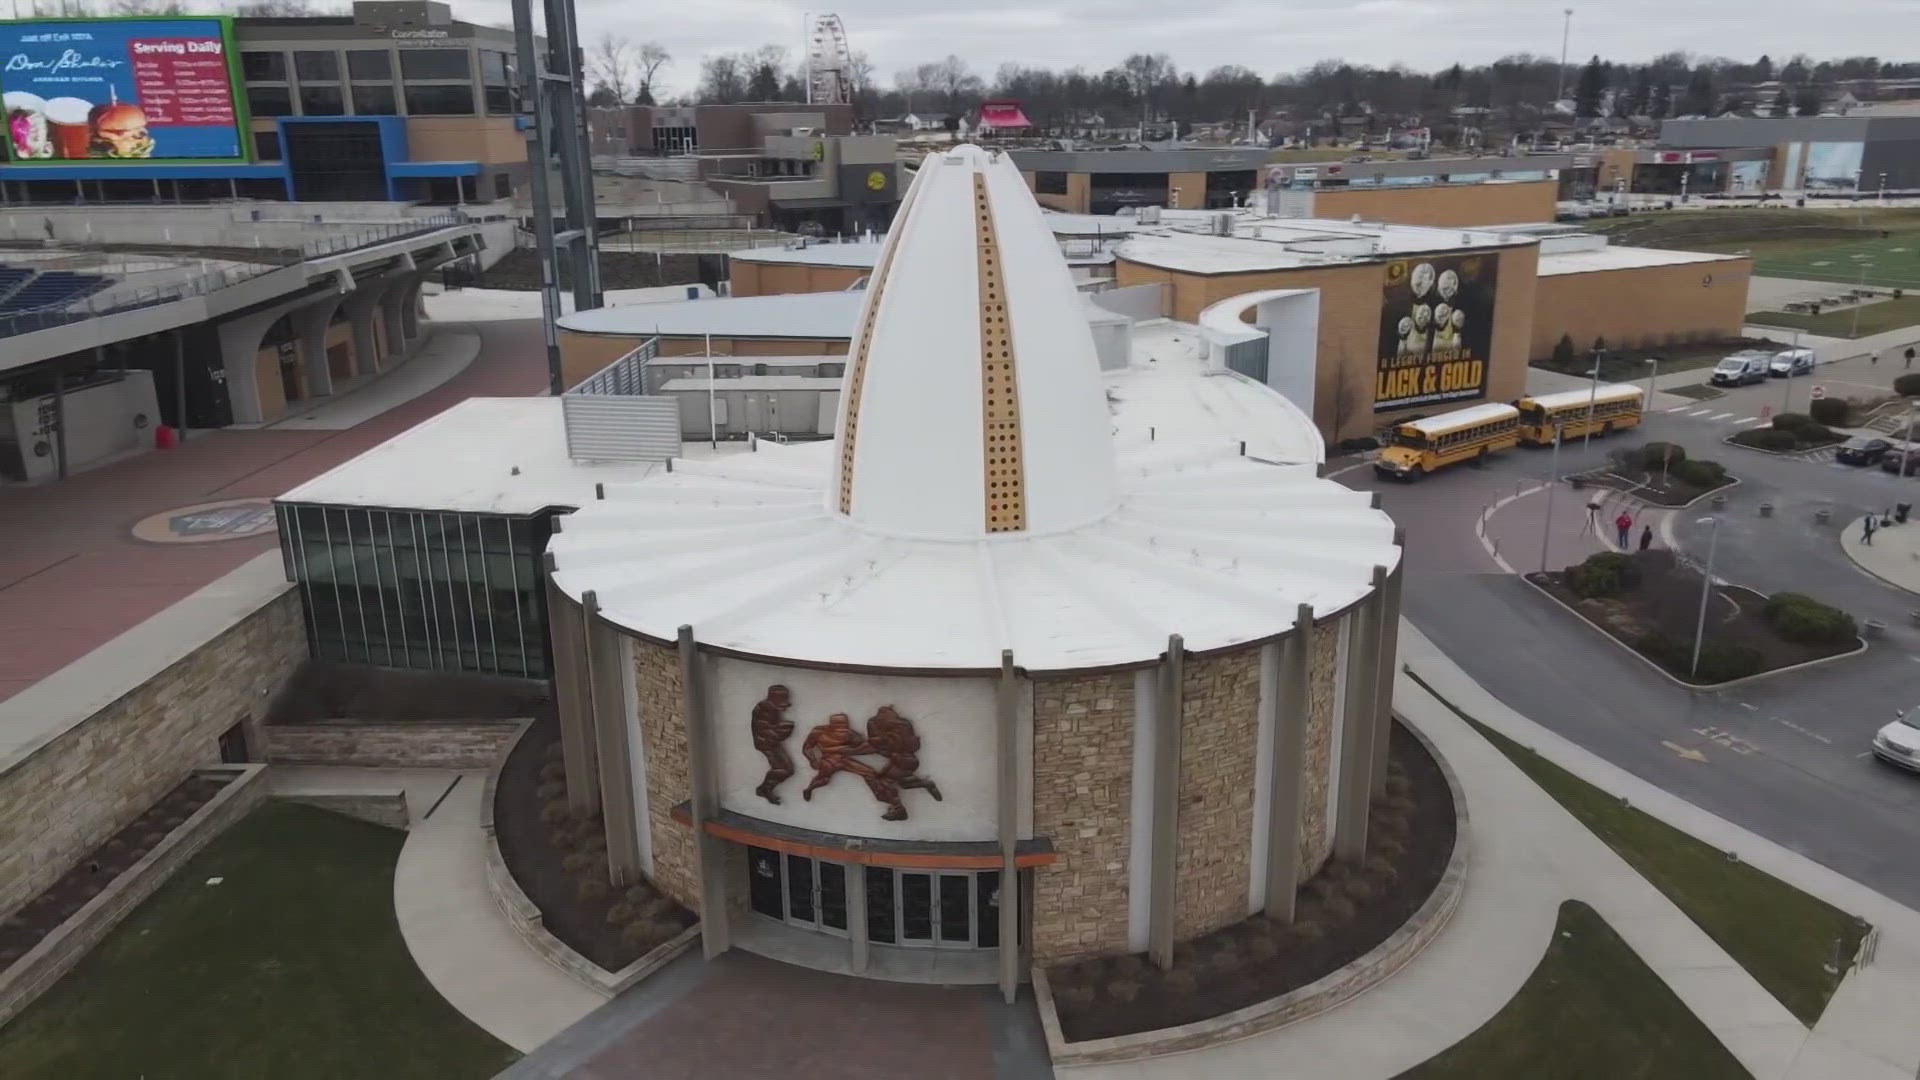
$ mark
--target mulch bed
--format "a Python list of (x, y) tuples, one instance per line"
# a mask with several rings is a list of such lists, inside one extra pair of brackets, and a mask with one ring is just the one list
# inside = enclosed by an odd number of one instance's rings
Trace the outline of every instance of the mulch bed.
[(1070, 1042), (1134, 1034), (1208, 1019), (1298, 990), (1365, 955), (1404, 925), (1428, 898), (1443, 875), (1455, 842), (1455, 809), (1442, 770), (1418, 739), (1395, 722), (1389, 746), (1389, 795), (1375, 801), (1370, 859), (1361, 867), (1331, 862), (1299, 891), (1295, 921), (1291, 926), (1257, 915), (1175, 947), (1174, 967), (1162, 973), (1139, 954), (1084, 960), (1047, 969), (1064, 1038)]
[[(1632, 556), (1642, 578), (1628, 595), (1593, 599), (1580, 597), (1566, 585), (1564, 572), (1530, 573), (1526, 576), (1604, 632), (1656, 663), (1682, 681), (1695, 685), (1714, 685), (1716, 680), (1690, 679), (1691, 647), (1698, 618), (1702, 576), (1666, 551), (1646, 551)], [(1741, 586), (1717, 585), (1709, 604), (1704, 642), (1706, 646), (1741, 646), (1755, 650), (1761, 659), (1760, 673), (1845, 653), (1859, 647), (1853, 642), (1837, 645), (1796, 643), (1781, 638), (1763, 618), (1767, 596)], [(1685, 645), (1686, 656), (1670, 658), (1650, 654), (1641, 647), (1642, 638), (1650, 632), (1661, 634), (1671, 641)]]
[[(702, 281), (699, 257), (693, 254), (664, 254), (656, 258), (654, 253), (602, 251), (599, 257), (602, 290), (641, 288), (698, 283)], [(517, 248), (469, 283), (480, 288), (532, 291), (542, 287), (541, 267), (536, 252), (527, 248)], [(562, 288), (571, 288), (563, 279)]]
[(551, 693), (545, 681), (464, 673), (394, 669), (320, 661), (306, 661), (294, 673), (270, 707), (268, 724), (295, 724), (337, 719), (369, 721), (414, 721), (516, 719), (539, 715), (551, 707)]
[(230, 782), (223, 777), (193, 776), (175, 787), (130, 823), (82, 859), (62, 877), (0, 925), (0, 969), (11, 965), (147, 854)]
[(1684, 506), (1708, 493), (1732, 486), (1736, 481), (1731, 475), (1722, 483), (1709, 486), (1694, 485), (1681, 480), (1670, 473), (1663, 478), (1660, 472), (1649, 472), (1613, 465), (1606, 468), (1576, 475), (1581, 484), (1586, 487), (1610, 489), (1629, 493), (1650, 504), (1666, 507)]
[[(643, 884), (625, 890), (608, 888), (599, 896), (583, 895), (582, 880), (606, 881), (603, 839), (597, 867), (574, 871), (566, 866), (567, 857), (590, 845), (561, 845), (559, 838), (594, 833), (602, 828), (597, 821), (555, 823), (544, 819), (543, 812), (550, 799), (541, 795), (560, 750), (559, 724), (550, 707), (527, 729), (502, 766), (495, 792), (495, 832), (504, 862), (516, 883), (541, 913), (544, 927), (565, 945), (610, 973), (625, 967), (695, 922), (694, 914)], [(610, 910), (621, 903), (631, 906), (654, 905), (653, 929), (643, 941), (622, 933), (634, 920), (609, 921)]]

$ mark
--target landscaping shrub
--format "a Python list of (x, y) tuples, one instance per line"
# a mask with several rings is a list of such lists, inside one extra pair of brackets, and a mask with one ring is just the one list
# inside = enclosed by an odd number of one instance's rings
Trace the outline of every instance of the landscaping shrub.
[(1800, 593), (1782, 592), (1769, 597), (1763, 616), (1776, 633), (1785, 640), (1806, 644), (1843, 644), (1853, 641), (1859, 633), (1854, 619), (1845, 612)]
[(1671, 475), (1685, 483), (1700, 487), (1711, 487), (1724, 483), (1727, 478), (1727, 471), (1724, 466), (1714, 461), (1698, 459), (1689, 459), (1672, 469)]
[(1750, 647), (1738, 645), (1708, 643), (1702, 647), (1698, 669), (1698, 679), (1707, 682), (1724, 682), (1757, 674), (1764, 666), (1764, 658), (1758, 651)]
[(1107, 996), (1115, 1001), (1125, 1003), (1133, 1001), (1138, 994), (1140, 987), (1139, 983), (1131, 979), (1121, 978), (1110, 981), (1105, 988)]
[(1730, 438), (1736, 444), (1766, 451), (1779, 452), (1791, 451), (1798, 448), (1801, 441), (1795, 431), (1772, 428), (1744, 429)]
[[(1630, 557), (1621, 553), (1604, 552), (1591, 555), (1581, 563), (1569, 568), (1565, 575), (1568, 586), (1576, 595), (1585, 598), (1595, 598), (1617, 596), (1629, 591), (1638, 584), (1639, 574)], [(1396, 796), (1402, 801), (1406, 796)]]
[(1575, 346), (1569, 334), (1563, 333), (1562, 337), (1555, 345), (1552, 351), (1551, 358), (1553, 366), (1564, 369), (1570, 368), (1573, 363), (1575, 355)]
[(1848, 399), (1829, 397), (1813, 400), (1808, 407), (1812, 420), (1827, 426), (1846, 426), (1849, 418), (1851, 403)]
[(1894, 381), (1893, 386), (1894, 392), (1902, 396), (1913, 396), (1920, 395), (1920, 372), (1899, 375)]
[(1335, 447), (1336, 451), (1343, 452), (1357, 452), (1378, 449), (1381, 445), (1379, 440), (1372, 436), (1361, 436), (1340, 440)]
[(636, 908), (630, 903), (623, 900), (616, 902), (610, 906), (606, 914), (606, 920), (609, 925), (621, 926), (633, 921), (637, 915)]
[(1832, 430), (1819, 422), (1811, 422), (1799, 430), (1798, 435), (1804, 445), (1816, 445), (1838, 441), (1842, 437)]
[(1773, 418), (1771, 425), (1773, 429), (1781, 431), (1795, 432), (1814, 422), (1807, 414), (1788, 412), (1782, 412)]
[(1165, 990), (1173, 995), (1183, 997), (1191, 995), (1196, 991), (1199, 983), (1198, 975), (1192, 968), (1176, 966), (1164, 973), (1160, 980)]
[(1095, 995), (1091, 988), (1076, 985), (1057, 986), (1053, 991), (1055, 998), (1067, 1005), (1083, 1008), (1092, 1005)]
[(608, 882), (599, 878), (586, 878), (578, 882), (576, 894), (582, 902), (595, 902), (605, 898), (611, 889)]
[(1344, 924), (1352, 919), (1356, 910), (1354, 903), (1342, 895), (1333, 895), (1326, 898), (1320, 905), (1321, 912), (1327, 920), (1336, 924)]
[(1358, 902), (1363, 902), (1372, 898), (1376, 890), (1374, 882), (1364, 877), (1356, 877), (1346, 882), (1343, 887), (1344, 894), (1352, 900)]
[(1288, 928), (1288, 933), (1303, 941), (1314, 941), (1324, 937), (1326, 930), (1324, 925), (1316, 918), (1303, 917), (1297, 918)]

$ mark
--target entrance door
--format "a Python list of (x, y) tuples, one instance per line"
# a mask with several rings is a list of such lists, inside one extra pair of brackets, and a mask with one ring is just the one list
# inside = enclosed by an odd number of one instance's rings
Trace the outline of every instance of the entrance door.
[(750, 848), (748, 854), (749, 904), (753, 912), (803, 928), (840, 936), (847, 935), (847, 866), (759, 848)]

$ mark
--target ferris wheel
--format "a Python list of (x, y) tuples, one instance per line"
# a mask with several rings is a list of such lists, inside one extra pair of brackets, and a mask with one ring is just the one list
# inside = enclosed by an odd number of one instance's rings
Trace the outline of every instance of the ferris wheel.
[(851, 99), (851, 59), (843, 23), (838, 14), (813, 15), (808, 19), (806, 61), (808, 103), (848, 103)]

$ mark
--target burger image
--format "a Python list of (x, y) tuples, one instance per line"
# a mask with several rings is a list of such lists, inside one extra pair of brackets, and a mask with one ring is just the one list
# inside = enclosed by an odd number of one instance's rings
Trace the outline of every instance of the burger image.
[(121, 159), (150, 158), (155, 144), (148, 131), (146, 114), (136, 105), (118, 100), (96, 106), (90, 111), (88, 121), (91, 137), (88, 156)]
[(31, 160), (52, 158), (53, 146), (49, 136), (45, 112), (46, 102), (35, 95), (22, 92), (9, 92), (0, 103), (6, 119), (9, 156), (15, 160)]

